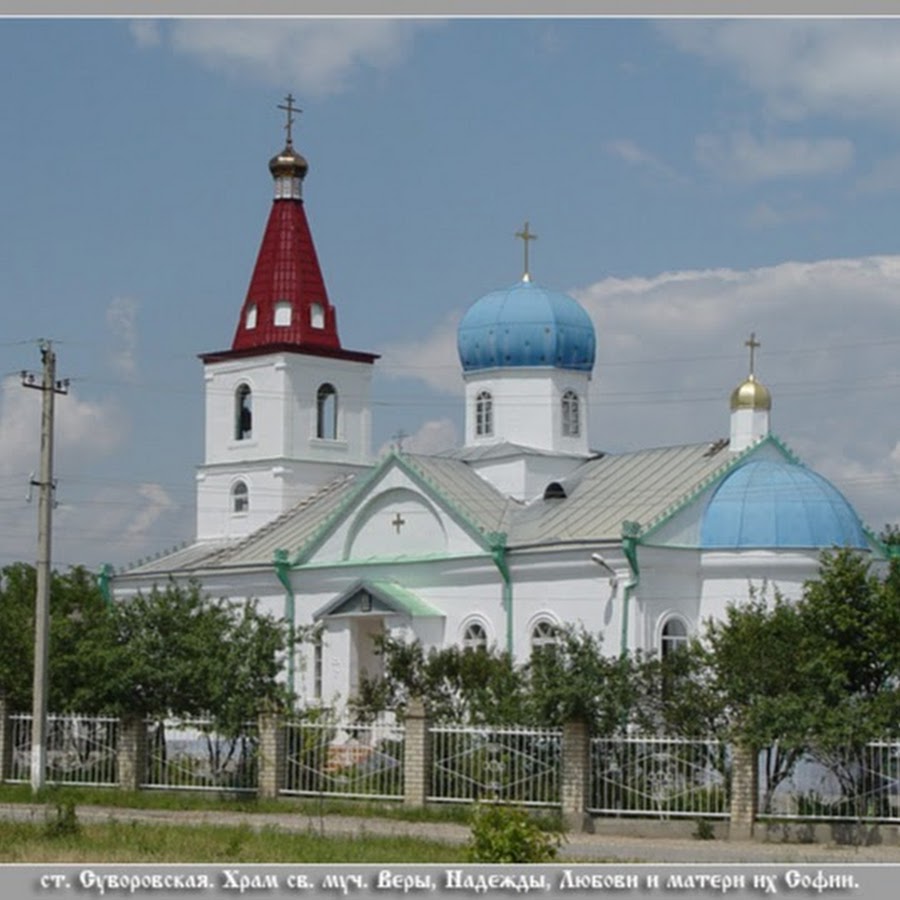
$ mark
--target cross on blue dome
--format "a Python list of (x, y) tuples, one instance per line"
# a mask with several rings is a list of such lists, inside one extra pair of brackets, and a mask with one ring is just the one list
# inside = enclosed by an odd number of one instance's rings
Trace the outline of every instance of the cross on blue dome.
[(578, 302), (566, 294), (550, 290), (528, 279), (524, 279), (511, 287), (491, 292), (482, 297), (471, 306), (458, 327), (458, 353), (464, 371), (509, 367), (550, 367), (590, 372), (594, 367), (596, 342), (594, 328), (590, 318)]

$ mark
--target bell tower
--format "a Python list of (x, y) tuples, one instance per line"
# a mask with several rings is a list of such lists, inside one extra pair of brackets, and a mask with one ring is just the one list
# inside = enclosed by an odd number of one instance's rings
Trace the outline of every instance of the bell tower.
[(289, 94), (280, 108), (286, 112), (286, 146), (268, 163), (274, 182), (274, 199), (230, 349), (201, 355), (205, 381), (205, 458), (197, 473), (197, 540), (243, 537), (275, 518), (328, 480), (371, 464), (370, 386), (375, 354), (343, 349), (338, 335), (336, 312), (329, 299), (304, 208), (302, 189), (309, 163), (293, 146), (294, 98)]

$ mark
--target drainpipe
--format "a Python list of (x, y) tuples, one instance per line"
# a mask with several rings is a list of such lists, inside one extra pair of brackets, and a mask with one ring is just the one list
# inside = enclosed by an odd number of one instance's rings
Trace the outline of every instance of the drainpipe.
[(623, 551), (631, 570), (631, 575), (624, 585), (623, 594), (622, 626), (620, 655), (625, 656), (628, 652), (628, 638), (629, 604), (633, 593), (639, 583), (640, 576), (637, 552), (641, 530), (640, 523), (625, 520), (622, 525), (622, 541)]
[(97, 578), (97, 582), (100, 593), (107, 606), (113, 605), (110, 583), (110, 579), (113, 573), (113, 569), (110, 564), (106, 563), (101, 566)]
[(290, 576), (290, 564), (287, 550), (276, 549), (273, 562), (277, 578), (285, 589), (285, 603), (284, 616), (289, 625), (289, 641), (287, 675), (288, 688), (292, 696), (296, 695), (295, 684), (295, 649), (294, 645), (295, 623), (295, 597)]
[(513, 610), (512, 583), (511, 574), (506, 557), (507, 553), (506, 533), (500, 532), (492, 532), (488, 536), (491, 557), (501, 576), (503, 584), (503, 606), (506, 618), (506, 648), (511, 658), (513, 654)]

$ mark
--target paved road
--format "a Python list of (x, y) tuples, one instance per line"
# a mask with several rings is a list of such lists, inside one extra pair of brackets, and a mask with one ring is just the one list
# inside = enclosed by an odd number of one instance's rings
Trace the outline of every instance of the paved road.
[[(561, 849), (560, 858), (584, 861), (596, 860), (659, 863), (889, 863), (900, 864), (900, 847), (884, 845), (857, 847), (828, 844), (792, 844), (755, 842), (703, 841), (692, 839), (667, 839), (570, 833)], [(382, 818), (363, 818), (337, 815), (315, 816), (293, 813), (246, 813), (227, 811), (186, 811), (152, 810), (80, 805), (77, 809), (78, 819), (84, 822), (101, 822), (111, 820), (181, 824), (244, 825), (254, 828), (273, 827), (287, 831), (316, 832), (335, 835), (374, 834), (414, 836), (461, 844), (468, 840), (469, 830), (465, 825), (437, 822), (422, 823)], [(44, 822), (47, 813), (44, 805), (16, 804), (0, 804), (0, 819)]]

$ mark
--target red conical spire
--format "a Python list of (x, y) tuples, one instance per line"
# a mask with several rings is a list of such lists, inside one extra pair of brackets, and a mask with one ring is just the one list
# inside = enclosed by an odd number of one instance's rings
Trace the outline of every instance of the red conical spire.
[(303, 205), (301, 187), (309, 165), (293, 148), (291, 129), (294, 111), (293, 97), (288, 94), (286, 106), (279, 107), (287, 111), (287, 141), (284, 150), (270, 161), (269, 167), (275, 181), (275, 197), (232, 345), (234, 351), (290, 346), (300, 350), (314, 348), (340, 350), (340, 341), (337, 333), (335, 310), (329, 301)]
[(378, 355), (342, 349), (337, 330), (335, 310), (329, 300), (302, 202), (302, 182), (308, 170), (307, 160), (293, 148), (292, 135), (293, 113), (300, 112), (289, 93), (285, 104), (278, 107), (287, 111), (286, 147), (269, 161), (269, 168), (274, 179), (274, 200), (230, 350), (200, 355), (207, 363), (231, 357), (285, 351), (335, 357), (371, 363)]

